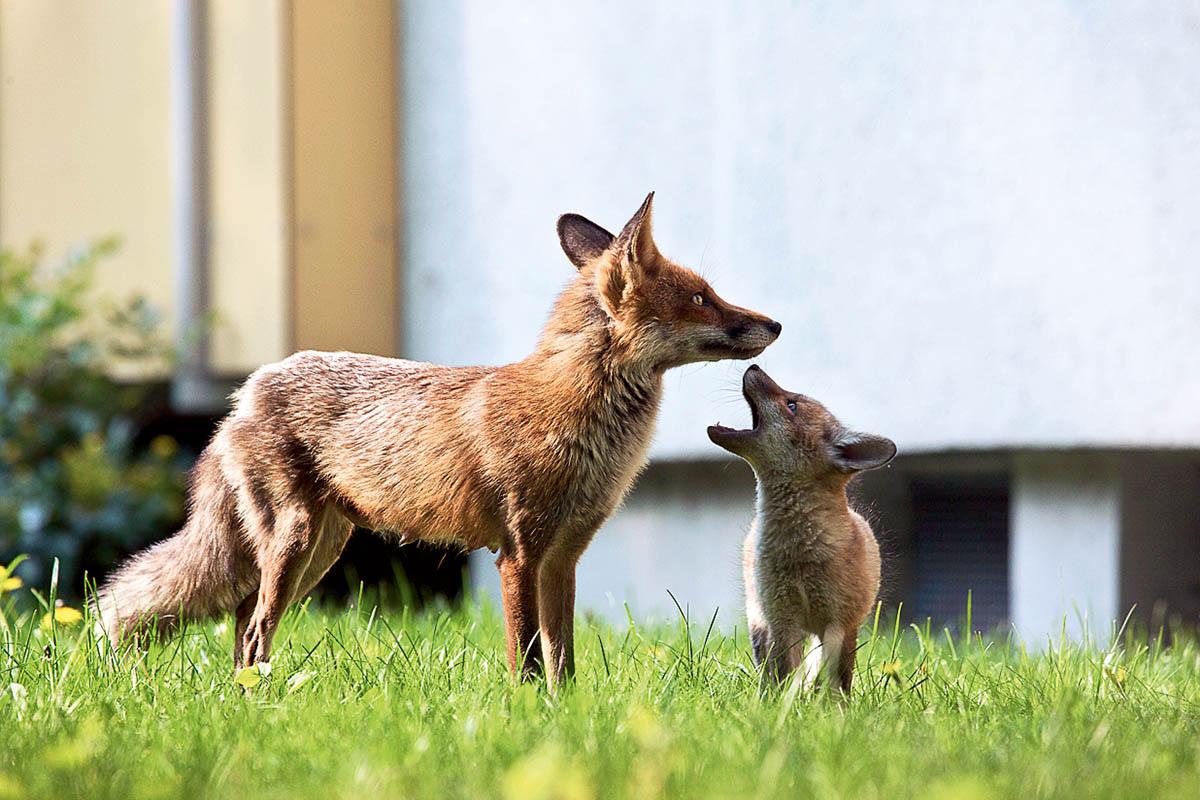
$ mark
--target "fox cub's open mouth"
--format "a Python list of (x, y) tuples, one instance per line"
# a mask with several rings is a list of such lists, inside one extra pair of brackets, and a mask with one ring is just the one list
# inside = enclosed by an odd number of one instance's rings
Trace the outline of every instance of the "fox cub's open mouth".
[(726, 443), (731, 443), (751, 437), (757, 432), (761, 423), (761, 415), (752, 384), (755, 373), (761, 373), (761, 369), (756, 365), (751, 365), (744, 374), (742, 385), (742, 393), (749, 408), (751, 416), (751, 426), (747, 429), (739, 429), (717, 424), (709, 426), (706, 430), (711, 441), (721, 447), (726, 447)]

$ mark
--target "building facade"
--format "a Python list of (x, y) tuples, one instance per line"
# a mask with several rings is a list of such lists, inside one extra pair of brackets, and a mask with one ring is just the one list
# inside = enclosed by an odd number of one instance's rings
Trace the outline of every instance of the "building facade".
[[(894, 437), (904, 456), (859, 487), (887, 554), (885, 599), (941, 623), (965, 614), (969, 590), (976, 624), (1011, 623), (1029, 641), (1089, 627), (1100, 637), (1135, 604), (1148, 622), (1161, 607), (1195, 621), (1200, 610), (1200, 215), (1200, 59), (1195, 18), (1157, 6), (1054, 3), (970, 10), (911, 3), (869, 13), (804, 4), (707, 3), (521, 14), (512, 4), (407, 3), (404, 28), (406, 148), (424, 157), (406, 162), (406, 331), (414, 356), (455, 363), (514, 359), (531, 347), (549, 298), (566, 277), (549, 222), (566, 209), (618, 226), (646, 190), (657, 189), (655, 231), (663, 251), (704, 271), (726, 297), (784, 321), (783, 337), (758, 360), (782, 385), (819, 397), (847, 423)], [(680, 369), (670, 374), (651, 467), (623, 511), (598, 536), (579, 567), (581, 602), (623, 617), (626, 599), (640, 612), (675, 613), (667, 589), (703, 618), (719, 605), (731, 621), (739, 610), (737, 545), (752, 513), (752, 481), (745, 465), (728, 463), (704, 435), (705, 424), (747, 417), (735, 390), (741, 363)]]
[[(553, 233), (557, 214), (573, 210), (616, 228), (650, 189), (657, 190), (655, 236), (665, 253), (702, 271), (726, 298), (782, 320), (785, 333), (758, 361), (783, 385), (819, 398), (847, 423), (893, 437), (903, 455), (857, 487), (886, 551), (885, 602), (948, 623), (971, 607), (976, 628), (1012, 623), (1026, 641), (1087, 629), (1102, 637), (1136, 604), (1141, 619), (1200, 619), (1200, 360), (1200, 57), (1195, 16), (1183, 5), (1040, 3), (965, 9), (915, 3), (868, 11), (801, 3), (555, 4), (441, 2), (361, 3), (353, 16), (316, 3), (185, 3), (139, 6), (137, 24), (116, 25), (104, 4), (12, 2), (0, 8), (0, 240), (11, 245), (40, 234), (56, 245), (117, 229), (129, 242), (115, 286), (146, 289), (167, 308), (223, 314), (194, 377), (216, 386), (302, 346), (357, 349), (455, 364), (508, 362), (530, 351), (554, 295), (572, 274)], [(753, 476), (706, 440), (705, 425), (748, 417), (735, 388), (744, 364), (723, 363), (670, 372), (651, 464), (623, 510), (601, 531), (579, 566), (580, 605), (614, 617), (674, 614), (670, 592), (697, 617), (739, 618), (738, 546), (753, 509)], [(485, 589), (496, 580), (487, 553), (472, 559), (474, 580)], [(70, 64), (96, 86), (55, 78), (50, 59)], [(80, 100), (105, 91), (129, 103), (114, 110)], [(220, 392), (181, 391), (181, 402), (211, 402)], [(54, 204), (63, 185), (75, 186), (71, 211)]]

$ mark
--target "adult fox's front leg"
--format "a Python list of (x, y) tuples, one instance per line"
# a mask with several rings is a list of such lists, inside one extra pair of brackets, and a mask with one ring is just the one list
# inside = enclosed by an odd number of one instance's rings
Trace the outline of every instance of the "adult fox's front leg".
[(547, 671), (547, 679), (552, 690), (574, 677), (574, 615), (577, 562), (604, 520), (594, 520), (589, 523), (560, 530), (552, 545), (543, 555), (538, 575), (538, 602), (540, 635)]
[(573, 628), (575, 592), (576, 585), (575, 576), (577, 557), (575, 553), (552, 552), (543, 559), (538, 574), (538, 603), (540, 635), (548, 682), (552, 690), (574, 677)]
[(530, 679), (541, 669), (542, 655), (538, 626), (538, 609), (537, 586), (538, 562), (527, 554), (513, 548), (504, 548), (496, 563), (500, 574), (508, 657), (511, 671), (524, 679)]

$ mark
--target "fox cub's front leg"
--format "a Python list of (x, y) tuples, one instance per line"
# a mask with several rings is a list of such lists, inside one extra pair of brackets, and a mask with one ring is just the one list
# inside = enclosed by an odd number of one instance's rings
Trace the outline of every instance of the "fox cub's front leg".
[(768, 655), (770, 647), (770, 637), (769, 630), (765, 624), (753, 622), (749, 624), (749, 633), (753, 659), (756, 666), (763, 667)]
[(803, 660), (803, 643), (787, 631), (771, 629), (766, 627), (751, 628), (752, 645), (756, 664), (761, 668), (761, 688), (765, 690), (782, 685), (797, 667), (797, 659)]

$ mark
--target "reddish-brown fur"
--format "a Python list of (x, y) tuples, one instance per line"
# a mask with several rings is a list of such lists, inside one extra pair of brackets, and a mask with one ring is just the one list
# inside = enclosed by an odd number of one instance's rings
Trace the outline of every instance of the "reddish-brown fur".
[(103, 588), (96, 606), (113, 641), (153, 624), (163, 633), (180, 620), (236, 610), (235, 662), (249, 664), (268, 659), (273, 635), (284, 609), (311, 590), (339, 556), (354, 524), (393, 533), (404, 540), (427, 540), (498, 551), (510, 666), (529, 675), (544, 658), (551, 684), (573, 673), (572, 628), (576, 561), (600, 525), (610, 516), (644, 464), (667, 368), (697, 361), (753, 357), (775, 339), (781, 326), (761, 315), (724, 303), (699, 276), (659, 255), (651, 234), (651, 195), (617, 237), (579, 216), (560, 218), (559, 241), (580, 272), (558, 300), (533, 355), (503, 367), (449, 367), (359, 354), (304, 352), (254, 372), (235, 396), (233, 406), (193, 473), (188, 522), (178, 534), (131, 559)]
[(846, 486), (857, 472), (886, 464), (896, 453), (895, 445), (887, 438), (848, 431), (817, 401), (782, 389), (755, 365), (748, 368), (743, 380), (743, 391), (752, 413), (752, 429), (742, 431), (714, 425), (708, 431), (713, 442), (750, 462), (758, 479), (757, 515), (742, 547), (748, 623), (754, 656), (768, 682), (779, 682), (804, 663), (806, 639), (819, 636), (826, 677), (848, 693), (852, 682), (858, 628), (873, 607), (880, 584), (879, 549), (869, 524), (847, 504)]

